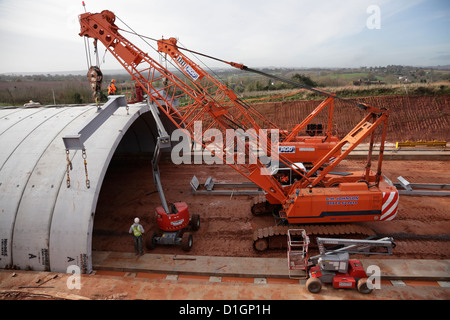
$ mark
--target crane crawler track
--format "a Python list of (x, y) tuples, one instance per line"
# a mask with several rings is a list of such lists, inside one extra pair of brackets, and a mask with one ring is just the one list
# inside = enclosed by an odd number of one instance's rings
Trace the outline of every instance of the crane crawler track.
[(269, 227), (256, 229), (253, 234), (253, 243), (254, 249), (261, 252), (270, 249), (283, 249), (287, 247), (287, 234), (288, 230), (293, 228), (306, 230), (310, 238), (311, 245), (315, 245), (317, 237), (336, 237), (338, 238), (344, 236), (347, 238), (365, 238), (377, 235), (374, 231), (368, 227), (352, 224), (318, 224), (318, 225), (272, 226)]

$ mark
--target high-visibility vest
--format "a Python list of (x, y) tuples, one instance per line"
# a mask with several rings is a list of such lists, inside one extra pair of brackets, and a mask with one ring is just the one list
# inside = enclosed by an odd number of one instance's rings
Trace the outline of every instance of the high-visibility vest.
[(114, 84), (112, 82), (108, 88), (108, 94), (114, 94), (116, 90), (116, 88)]
[(137, 237), (142, 235), (141, 231), (140, 230), (140, 226), (138, 225), (133, 225), (132, 227), (134, 236), (136, 236)]

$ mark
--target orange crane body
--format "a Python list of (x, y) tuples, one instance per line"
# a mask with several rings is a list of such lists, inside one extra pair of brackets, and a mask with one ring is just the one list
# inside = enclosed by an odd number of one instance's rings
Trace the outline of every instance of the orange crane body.
[[(335, 136), (328, 137), (322, 136), (315, 136), (311, 137), (307, 136), (297, 136), (294, 141), (287, 142), (282, 140), (279, 144), (279, 153), (292, 163), (300, 162), (308, 166), (313, 167), (318, 161), (326, 156), (337, 145), (340, 140)], [(337, 150), (333, 155), (328, 162), (332, 162), (341, 154), (341, 150)]]
[[(398, 194), (397, 190), (386, 182), (382, 181), (378, 190), (368, 188), (367, 184), (354, 182), (345, 182), (339, 183), (338, 187), (324, 188), (309, 188), (299, 189), (298, 193), (294, 192), (291, 196), (292, 204), (279, 216), (288, 220), (290, 224), (321, 223), (335, 223), (365, 221), (379, 221), (390, 220), (394, 218), (397, 212), (398, 198)], [(384, 197), (383, 194), (389, 194), (393, 193), (393, 199), (387, 202), (388, 197)], [(384, 203), (392, 205), (383, 209)], [(390, 212), (387, 212), (393, 205), (395, 209)]]

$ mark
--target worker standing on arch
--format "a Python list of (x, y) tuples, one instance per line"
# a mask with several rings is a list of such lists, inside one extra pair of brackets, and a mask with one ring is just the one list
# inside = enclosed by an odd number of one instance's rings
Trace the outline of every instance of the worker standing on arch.
[(108, 95), (114, 95), (117, 89), (116, 90), (115, 83), (115, 79), (112, 79), (109, 86), (108, 87)]
[(134, 242), (134, 246), (136, 255), (142, 255), (144, 254), (143, 249), (143, 237), (144, 229), (141, 224), (138, 223), (140, 222), (139, 218), (135, 218), (134, 220), (134, 224), (132, 224), (129, 230), (129, 233), (133, 233)]

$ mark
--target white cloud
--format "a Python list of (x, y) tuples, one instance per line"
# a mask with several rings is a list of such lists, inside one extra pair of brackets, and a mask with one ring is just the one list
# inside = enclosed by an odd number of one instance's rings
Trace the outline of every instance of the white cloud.
[[(424, 2), (424, 0), (348, 0), (344, 1), (326, 0), (317, 1), (295, 0), (228, 0), (224, 1), (202, 0), (185, 0), (159, 1), (130, 0), (124, 1), (86, 0), (86, 7), (89, 12), (99, 12), (105, 9), (110, 10), (139, 33), (155, 38), (175, 36), (188, 48), (226, 60), (245, 63), (249, 66), (344, 66), (356, 63), (355, 59), (368, 64), (379, 64), (379, 57), (370, 56), (372, 39), (385, 46), (396, 46), (389, 42), (390, 36), (382, 26), (400, 24), (405, 22), (396, 20), (399, 14)], [(85, 69), (85, 62), (83, 42), (79, 35), (78, 14), (83, 12), (80, 0), (16, 0), (0, 1), (0, 40), (10, 48), (0, 51), (0, 72)], [(367, 33), (366, 21), (368, 17), (367, 7), (374, 4), (381, 8), (382, 29), (379, 33)], [(29, 62), (29, 48), (44, 43), (46, 48), (33, 51), (33, 60), (41, 63)], [(109, 54), (104, 68), (121, 68)], [(156, 57), (152, 50), (137, 44), (145, 50)], [(216, 67), (217, 63), (203, 59), (208, 64)], [(126, 35), (131, 41), (141, 43), (134, 38)], [(100, 48), (102, 55), (105, 48)], [(392, 47), (393, 52), (399, 48)], [(117, 19), (117, 24), (123, 26)]]

